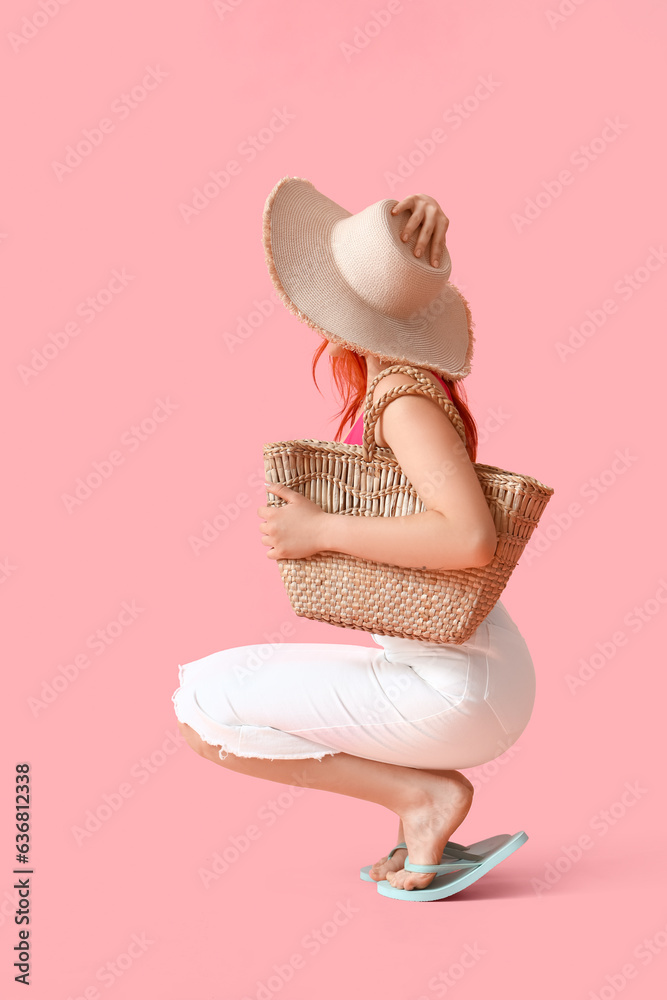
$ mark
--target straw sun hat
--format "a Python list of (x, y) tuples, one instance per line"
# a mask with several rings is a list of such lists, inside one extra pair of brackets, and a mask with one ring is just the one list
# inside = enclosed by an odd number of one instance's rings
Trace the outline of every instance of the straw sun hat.
[(262, 238), (267, 265), (272, 280), (288, 310), (327, 339), (359, 353), (369, 353), (393, 364), (410, 364), (432, 370), (453, 381), (469, 375), (473, 351), (473, 325), (467, 300), (449, 280), (451, 260), (446, 246), (438, 268), (412, 254), (419, 234), (419, 226), (405, 243), (399, 237), (405, 221), (401, 213), (390, 215), (396, 199), (382, 199), (354, 215), (318, 191), (308, 179), (288, 176), (280, 179), (266, 199), (263, 217)]

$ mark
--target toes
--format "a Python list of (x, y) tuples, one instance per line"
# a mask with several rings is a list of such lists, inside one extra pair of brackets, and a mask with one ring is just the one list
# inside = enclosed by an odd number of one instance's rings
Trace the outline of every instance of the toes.
[(379, 881), (383, 879), (384, 875), (382, 871), (382, 865), (387, 861), (387, 857), (377, 862), (372, 865), (369, 871), (369, 874), (374, 880)]
[(432, 882), (435, 875), (434, 873), (413, 873), (411, 879), (409, 879), (406, 888), (413, 889), (422, 889), (427, 887)]
[(390, 858), (386, 856), (376, 862), (370, 867), (369, 872), (370, 876), (376, 881), (387, 880), (395, 887), (402, 887), (400, 882), (395, 882), (395, 877), (399, 871), (402, 871), (402, 863), (407, 853), (406, 849), (400, 849)]
[(435, 877), (435, 873), (414, 873), (401, 868), (399, 871), (387, 873), (386, 878), (394, 888), (402, 889), (407, 891), (426, 888)]

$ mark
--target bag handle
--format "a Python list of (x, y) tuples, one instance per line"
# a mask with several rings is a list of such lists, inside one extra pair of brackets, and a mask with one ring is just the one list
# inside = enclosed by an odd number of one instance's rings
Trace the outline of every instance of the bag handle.
[[(428, 377), (411, 365), (393, 365), (381, 371), (370, 384), (365, 402), (364, 419), (363, 454), (365, 462), (372, 461), (378, 446), (375, 441), (375, 426), (382, 410), (397, 397), (404, 395), (424, 395), (434, 400), (445, 412), (457, 431), (465, 447), (466, 437), (464, 424), (456, 407), (450, 400), (443, 389), (434, 385)], [(407, 384), (394, 387), (381, 396), (374, 404), (371, 402), (374, 388), (385, 375), (396, 372), (409, 374), (418, 380), (418, 384)], [(391, 449), (381, 448), (386, 451)]]

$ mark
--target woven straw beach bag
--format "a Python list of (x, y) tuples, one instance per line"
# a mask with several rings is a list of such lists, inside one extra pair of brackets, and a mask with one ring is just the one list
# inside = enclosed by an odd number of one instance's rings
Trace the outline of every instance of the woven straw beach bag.
[[(276, 560), (291, 605), (296, 615), (351, 629), (438, 643), (460, 644), (470, 637), (498, 600), (554, 489), (531, 477), (476, 462), (474, 468), (491, 511), (499, 538), (494, 558), (486, 566), (460, 570), (422, 570), (369, 561), (339, 552), (323, 551), (306, 558)], [(375, 444), (375, 426), (382, 409), (399, 395), (425, 394), (435, 400), (448, 415), (465, 445), (465, 430), (459, 412), (445, 393), (413, 366), (396, 364), (383, 370), (370, 385), (365, 403), (363, 445), (307, 439), (267, 443), (263, 448), (266, 482), (284, 483), (318, 504), (326, 511), (344, 516), (402, 516), (428, 509), (401, 470), (392, 450)], [(391, 372), (409, 373), (418, 381), (391, 389), (372, 404), (373, 389), (380, 379)], [(279, 506), (287, 502), (269, 494), (266, 506)]]

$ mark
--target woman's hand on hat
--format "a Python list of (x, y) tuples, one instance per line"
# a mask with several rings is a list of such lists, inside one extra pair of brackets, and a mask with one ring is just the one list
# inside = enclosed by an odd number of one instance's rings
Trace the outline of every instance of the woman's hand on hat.
[(262, 544), (268, 546), (267, 557), (272, 559), (295, 558), (304, 558), (323, 550), (322, 537), (323, 526), (329, 516), (320, 506), (285, 484), (265, 483), (268, 491), (288, 502), (282, 506), (260, 506), (256, 512), (264, 519), (260, 526)]
[(391, 210), (391, 215), (396, 215), (405, 210), (410, 210), (411, 214), (401, 233), (401, 238), (405, 243), (410, 238), (418, 226), (422, 227), (413, 251), (418, 258), (424, 253), (429, 242), (432, 238), (430, 259), (432, 266), (438, 267), (443, 257), (447, 229), (449, 225), (449, 221), (438, 203), (431, 197), (424, 194), (416, 194), (405, 198), (397, 203)]

